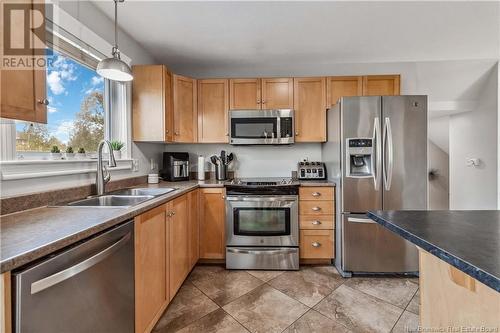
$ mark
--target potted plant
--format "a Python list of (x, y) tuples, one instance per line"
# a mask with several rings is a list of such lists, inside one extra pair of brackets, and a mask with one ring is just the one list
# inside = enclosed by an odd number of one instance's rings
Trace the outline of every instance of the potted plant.
[(51, 150), (51, 157), (54, 161), (55, 160), (61, 159), (62, 155), (58, 146), (54, 145)]
[(124, 146), (124, 143), (120, 141), (116, 140), (112, 140), (111, 142), (111, 146), (113, 150), (113, 154), (115, 159), (121, 159), (121, 150)]
[(75, 157), (75, 155), (72, 147), (70, 146), (69, 145), (66, 149), (65, 156), (67, 160), (73, 160)]
[(76, 158), (81, 159), (85, 159), (86, 155), (85, 149), (82, 147), (81, 146), (78, 150), (77, 155), (76, 153)]

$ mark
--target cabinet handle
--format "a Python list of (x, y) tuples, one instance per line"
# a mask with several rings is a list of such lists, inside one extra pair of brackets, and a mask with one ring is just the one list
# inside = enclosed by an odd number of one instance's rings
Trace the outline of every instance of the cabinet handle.
[(181, 134), (178, 132), (174, 132), (174, 136), (175, 135), (177, 136)]
[(225, 136), (229, 136), (229, 133), (225, 133)]
[(313, 192), (312, 195), (312, 196), (317, 197), (321, 196), (321, 193), (317, 192)]
[(169, 132), (168, 128), (165, 132), (166, 132), (167, 135)]
[(173, 217), (176, 213), (174, 212), (176, 211), (173, 211), (171, 213)]
[(311, 246), (312, 244), (312, 246), (317, 248), (321, 246), (321, 243), (317, 242), (312, 242)]
[(315, 206), (317, 207), (312, 207), (312, 210), (315, 211), (320, 211), (321, 209), (322, 208)]
[(266, 101), (261, 101), (262, 104), (266, 104)]
[(43, 105), (48, 106), (49, 104), (49, 100), (45, 98), (46, 99), (43, 99), (37, 100), (38, 103)]
[(168, 213), (167, 211), (167, 216), (170, 217), (172, 216), (172, 212), (170, 210)]
[(295, 133), (295, 136), (299, 136), (299, 132), (297, 130)]
[(257, 100), (257, 104), (261, 104), (261, 101)]
[(317, 220), (310, 222), (314, 225), (320, 225), (323, 223), (321, 221)]

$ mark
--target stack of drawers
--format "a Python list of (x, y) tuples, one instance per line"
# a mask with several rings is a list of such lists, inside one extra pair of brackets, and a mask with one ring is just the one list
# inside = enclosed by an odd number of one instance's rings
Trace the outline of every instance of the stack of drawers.
[(299, 214), (300, 236), (300, 259), (334, 259), (334, 187), (300, 187), (299, 192)]

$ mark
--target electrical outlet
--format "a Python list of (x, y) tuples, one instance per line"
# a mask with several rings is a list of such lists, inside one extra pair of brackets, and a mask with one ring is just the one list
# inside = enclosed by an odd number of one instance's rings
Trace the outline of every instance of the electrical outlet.
[(137, 159), (133, 159), (132, 162), (132, 171), (135, 172), (139, 171), (139, 160)]

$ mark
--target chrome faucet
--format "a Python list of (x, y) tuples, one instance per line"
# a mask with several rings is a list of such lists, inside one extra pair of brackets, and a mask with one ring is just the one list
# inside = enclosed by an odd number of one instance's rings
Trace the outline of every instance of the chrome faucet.
[[(113, 155), (113, 151), (110, 142), (106, 140), (102, 140), (99, 144), (97, 149), (98, 155), (96, 181), (97, 195), (103, 195), (105, 192), (105, 185), (109, 182), (111, 177), (109, 172), (108, 167), (116, 167), (116, 162)], [(108, 146), (109, 156), (108, 165), (103, 165), (102, 156), (102, 151), (105, 144)]]

